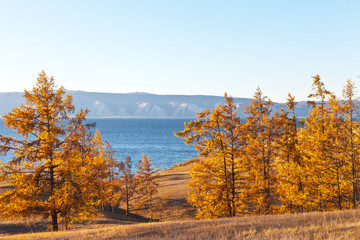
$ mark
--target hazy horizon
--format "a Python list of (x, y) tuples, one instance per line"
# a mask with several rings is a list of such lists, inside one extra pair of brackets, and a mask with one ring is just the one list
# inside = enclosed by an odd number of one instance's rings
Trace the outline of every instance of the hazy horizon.
[[(225, 94), (221, 95), (201, 94), (169, 94), (163, 93), (165, 94), (160, 94), (148, 92), (103, 92), (91, 91), (79, 90), (65, 89), (66, 92), (82, 92), (86, 93), (103, 94), (137, 94), (142, 95), (140, 94), (148, 95), (167, 96), (195, 96), (193, 97), (199, 96), (218, 97), (223, 98)], [(228, 96), (239, 99), (253, 99), (252, 95), (251, 97), (234, 96), (228, 93)], [(25, 91), (0, 91), (0, 95), (2, 93), (22, 93)], [(286, 103), (286, 98), (282, 101), (273, 101), (270, 96), (266, 96), (273, 102), (278, 103)], [(300, 100), (296, 102), (303, 102), (308, 100)], [(26, 89), (26, 90), (31, 92), (31, 89)]]

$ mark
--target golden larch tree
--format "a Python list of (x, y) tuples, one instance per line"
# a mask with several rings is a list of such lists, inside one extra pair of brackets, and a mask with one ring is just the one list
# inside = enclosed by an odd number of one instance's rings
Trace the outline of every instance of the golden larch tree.
[(194, 143), (193, 145), (198, 152), (199, 158), (195, 159), (190, 171), (192, 179), (188, 186), (196, 191), (189, 194), (188, 200), (193, 206), (197, 207), (197, 217), (202, 218), (232, 217), (242, 213), (245, 204), (242, 197), (243, 185), (243, 167), (241, 156), (242, 145), (241, 128), (241, 123), (236, 111), (237, 107), (234, 103), (232, 98), (225, 93), (225, 104), (219, 105), (211, 111), (207, 110), (198, 113), (198, 119), (185, 124), (185, 130), (174, 135), (184, 138), (186, 144)]
[(342, 133), (344, 137), (340, 147), (343, 153), (343, 157), (348, 161), (350, 166), (349, 173), (347, 177), (351, 183), (352, 192), (351, 197), (352, 206), (355, 210), (359, 201), (359, 186), (358, 184), (360, 176), (359, 177), (360, 167), (360, 131), (359, 118), (360, 116), (358, 98), (355, 85), (355, 83), (349, 79), (343, 89), (343, 99), (341, 102), (342, 107), (341, 109), (341, 113), (343, 120), (343, 125), (344, 125)]
[(155, 195), (157, 194), (158, 190), (157, 190), (159, 183), (158, 181), (160, 168), (155, 169), (151, 166), (151, 162), (149, 158), (143, 153), (141, 158), (138, 163), (136, 173), (137, 171), (137, 187), (136, 191), (139, 196), (138, 203), (138, 207), (144, 207), (149, 210), (150, 220), (151, 222), (153, 219), (153, 213), (158, 207), (160, 203), (155, 199)]
[(280, 109), (280, 113), (275, 121), (280, 130), (277, 140), (278, 148), (278, 152), (276, 164), (278, 182), (277, 189), (277, 193), (279, 194), (279, 198), (282, 203), (282, 207), (281, 211), (290, 212), (298, 212), (302, 211), (305, 198), (303, 190), (304, 174), (304, 168), (302, 158), (298, 146), (298, 120), (295, 111), (296, 102), (295, 101), (295, 97), (288, 93), (287, 103), (286, 101), (287, 110)]
[(127, 156), (124, 161), (121, 161), (118, 168), (120, 173), (119, 179), (118, 186), (120, 192), (121, 200), (125, 201), (126, 207), (126, 215), (130, 214), (131, 200), (133, 200), (134, 199), (136, 195), (136, 191), (138, 180), (135, 175), (132, 171), (132, 161), (130, 156)]
[(312, 100), (307, 101), (310, 108), (309, 114), (306, 118), (304, 128), (301, 129), (299, 135), (299, 148), (303, 157), (307, 175), (306, 176), (306, 184), (303, 185), (306, 196), (306, 204), (303, 206), (308, 210), (324, 210), (326, 194), (324, 196), (324, 187), (323, 182), (325, 181), (323, 172), (326, 161), (325, 153), (328, 149), (326, 143), (327, 139), (325, 133), (326, 123), (329, 109), (326, 105), (326, 101), (331, 91), (326, 90), (324, 84), (320, 79), (320, 75), (317, 75), (313, 77), (313, 87), (314, 92), (307, 97), (311, 99), (314, 98), (320, 101), (316, 102)]
[(43, 70), (39, 75), (36, 83), (31, 92), (25, 90), (24, 96), (26, 103), (14, 109), (4, 116), (4, 124), (16, 132), (20, 137), (0, 136), (0, 152), (4, 154), (13, 151), (13, 158), (6, 163), (2, 163), (1, 170), (1, 178), (7, 178), (12, 188), (0, 196), (0, 214), (2, 218), (11, 219), (25, 219), (41, 215), (45, 218), (50, 218), (53, 232), (58, 230), (59, 218), (67, 227), (71, 225), (73, 221), (81, 221), (97, 215), (94, 207), (100, 203), (99, 195), (103, 196), (98, 188), (106, 177), (105, 168), (109, 167), (109, 158), (107, 157), (100, 138), (100, 132), (93, 136), (89, 129), (91, 125), (85, 124), (87, 110), (82, 110), (76, 114), (71, 95), (65, 94), (64, 87), (56, 88), (54, 78), (47, 76)]
[(259, 87), (257, 88), (253, 99), (249, 100), (249, 105), (244, 105), (244, 113), (246, 114), (244, 128), (246, 131), (246, 143), (245, 154), (247, 161), (246, 165), (248, 170), (247, 181), (248, 185), (247, 192), (248, 203), (251, 209), (256, 213), (272, 213), (275, 209), (274, 201), (276, 197), (276, 176), (275, 167), (276, 149), (275, 141), (277, 137), (277, 127), (272, 116), (273, 104), (269, 98), (265, 97)]
[(320, 79), (319, 75), (313, 76), (313, 87), (314, 93), (310, 94), (308, 98), (313, 98), (318, 99), (318, 102), (312, 101), (308, 101), (311, 108), (309, 114), (305, 120), (305, 126), (300, 131), (299, 148), (303, 157), (307, 175), (304, 190), (307, 196), (306, 206), (308, 210), (318, 210), (343, 209), (343, 201), (347, 201), (345, 196), (348, 195), (349, 187), (344, 177), (344, 173), (347, 164), (343, 157), (339, 144), (342, 140), (343, 136), (343, 121), (341, 117), (341, 107), (337, 98), (330, 91), (326, 90), (324, 84)]

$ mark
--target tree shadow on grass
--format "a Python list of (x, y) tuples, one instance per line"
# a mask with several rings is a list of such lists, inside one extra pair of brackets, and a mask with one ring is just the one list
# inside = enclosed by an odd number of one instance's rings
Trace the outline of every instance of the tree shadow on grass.
[[(103, 215), (92, 220), (86, 221), (79, 223), (75, 223), (71, 229), (77, 229), (78, 227), (82, 228), (93, 224), (97, 225), (118, 224), (129, 224), (150, 222), (150, 218), (145, 217), (134, 213), (130, 213), (126, 217), (126, 210), (119, 208), (115, 208), (113, 212), (112, 212), (107, 209), (104, 211), (98, 211)], [(40, 232), (48, 232), (52, 230), (48, 228), (50, 222), (47, 220), (43, 220), (39, 219), (28, 224), (24, 221), (19, 221), (18, 223), (9, 221), (0, 221), (0, 236), (5, 235), (22, 234)], [(158, 219), (153, 219), (152, 222), (158, 222)], [(58, 226), (61, 228), (62, 226)]]
[(42, 232), (51, 231), (48, 227), (48, 222), (46, 221), (36, 221), (38, 222), (33, 222), (29, 225), (24, 222), (13, 223), (9, 222), (1, 223), (0, 221), (0, 234), (9, 234), (7, 235), (18, 234), (29, 233), (38, 232)]
[[(112, 212), (109, 210), (102, 212), (103, 215), (108, 219), (117, 220), (126, 222), (131, 223), (137, 223), (150, 222), (150, 218), (148, 218), (138, 214), (132, 213), (130, 211), (126, 217), (126, 211), (123, 209), (115, 207), (113, 212)], [(151, 221), (159, 221), (154, 219)]]
[[(77, 226), (83, 226), (95, 224), (96, 225), (119, 224), (117, 225), (128, 224), (132, 224), (150, 222), (150, 218), (145, 217), (138, 214), (133, 213), (129, 213), (127, 217), (126, 215), (126, 211), (123, 209), (115, 207), (112, 212), (109, 207), (105, 207), (105, 210), (98, 210), (100, 214), (101, 213), (100, 217), (95, 218), (91, 220), (82, 222), (83, 223), (76, 223)], [(152, 222), (157, 222), (160, 221), (156, 219), (154, 220), (153, 218)], [(75, 228), (77, 228), (76, 225)]]

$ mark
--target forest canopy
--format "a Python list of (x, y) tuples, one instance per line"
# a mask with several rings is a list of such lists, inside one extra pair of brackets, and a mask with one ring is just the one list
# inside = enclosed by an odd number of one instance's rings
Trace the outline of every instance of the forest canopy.
[(246, 117), (242, 121), (237, 114), (237, 107), (232, 98), (225, 93), (225, 103), (213, 109), (207, 109), (197, 114), (197, 119), (185, 124), (185, 130), (174, 134), (184, 139), (185, 144), (193, 144), (198, 152), (198, 158), (194, 159), (190, 172), (192, 179), (188, 186), (194, 190), (189, 193), (188, 201), (197, 208), (197, 218), (208, 218), (228, 217), (251, 214), (264, 214), (288, 212), (319, 211), (356, 208), (360, 200), (359, 187), (360, 155), (360, 125), (359, 104), (354, 82), (347, 80), (341, 98), (325, 88), (325, 85), (317, 74), (313, 79), (313, 91), (308, 97), (309, 115), (304, 119), (298, 119), (295, 112), (296, 98), (289, 93), (286, 104), (287, 108), (275, 113), (272, 101), (258, 88), (248, 105), (242, 106)]

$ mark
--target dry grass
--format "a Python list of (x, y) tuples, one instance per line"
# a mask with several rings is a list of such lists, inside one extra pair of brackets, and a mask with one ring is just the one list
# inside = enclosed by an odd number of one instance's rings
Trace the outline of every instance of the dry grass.
[(101, 228), (89, 229), (82, 229), (65, 232), (51, 233), (52, 232), (42, 233), (26, 234), (10, 236), (8, 235), (1, 239), (195, 239), (193, 240), (202, 239), (360, 239), (360, 211), (340, 211), (338, 212), (313, 213), (264, 216), (246, 217), (240, 218), (196, 221), (196, 220), (156, 223), (144, 223), (131, 225), (111, 226)]
[[(166, 194), (167, 198), (165, 208), (161, 210), (154, 213), (154, 217), (155, 221), (168, 221), (187, 220), (194, 219), (196, 211), (186, 200), (187, 192), (190, 191), (187, 187), (187, 183), (189, 182), (191, 178), (189, 174), (189, 168), (192, 161), (191, 160), (175, 165), (171, 169), (166, 169), (160, 172), (159, 184), (157, 198)], [(131, 212), (137, 215), (148, 217), (148, 211), (143, 209), (138, 209), (136, 210), (131, 210)], [(121, 205), (120, 207), (125, 208), (125, 205)]]
[(196, 211), (186, 200), (187, 192), (190, 191), (187, 187), (187, 183), (189, 182), (191, 178), (189, 174), (191, 160), (173, 166), (172, 168), (161, 171), (159, 181), (158, 196), (167, 195), (167, 202), (166, 206), (163, 210), (156, 213), (155, 217), (161, 221), (168, 221), (187, 220), (194, 219)]

